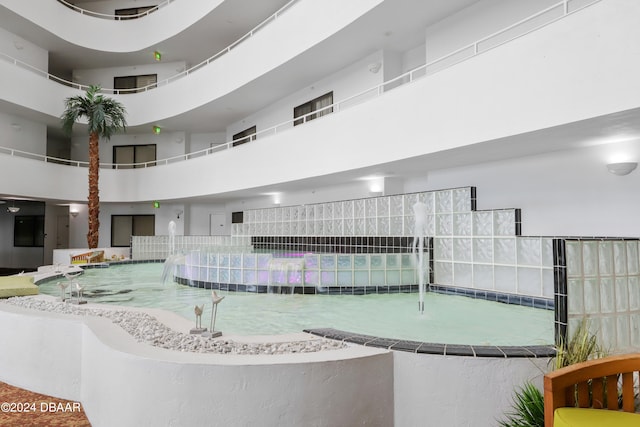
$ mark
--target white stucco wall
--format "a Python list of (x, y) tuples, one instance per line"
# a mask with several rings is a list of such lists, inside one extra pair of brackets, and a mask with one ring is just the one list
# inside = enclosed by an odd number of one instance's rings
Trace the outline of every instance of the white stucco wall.
[(47, 132), (46, 125), (21, 117), (0, 113), (0, 130), (1, 134), (0, 141), (0, 146), (21, 151), (27, 153), (46, 155), (46, 144), (45, 144)]
[[(44, 49), (15, 34), (0, 28), (0, 49), (3, 59), (9, 60), (9, 58), (13, 58), (25, 64), (27, 64), (22, 66), (33, 67), (38, 70), (48, 71), (48, 52)], [(7, 55), (6, 59), (4, 55)]]
[[(0, 303), (0, 320), (6, 327), (5, 339), (0, 344), (0, 380), (49, 395), (81, 402), (93, 426), (216, 425), (313, 426), (366, 425), (385, 427), (442, 426), (470, 427), (494, 425), (510, 407), (513, 390), (530, 380), (539, 386), (547, 365), (548, 359), (458, 357), (385, 351), (356, 345), (343, 350), (276, 356), (236, 356), (174, 352), (136, 343), (132, 337), (106, 319), (63, 315), (31, 311)], [(175, 326), (190, 327), (192, 323), (168, 313), (152, 309), (153, 314)]]
[(255, 124), (258, 132), (293, 119), (293, 111), (296, 106), (303, 104), (329, 92), (333, 92), (333, 98), (334, 102), (340, 101), (376, 86), (384, 81), (384, 74), (382, 67), (377, 73), (373, 73), (368, 70), (369, 64), (380, 63), (383, 67), (384, 61), (381, 50), (362, 58), (358, 58), (350, 65), (316, 82), (312, 85), (284, 97), (277, 102), (238, 121), (229, 125), (227, 129), (227, 141), (231, 140), (233, 135)]
[(522, 235), (539, 236), (603, 236), (640, 237), (640, 225), (636, 219), (640, 203), (634, 195), (640, 183), (640, 174), (634, 173), (627, 176), (616, 176), (607, 171), (606, 164), (616, 161), (640, 160), (640, 145), (637, 139), (625, 142), (602, 144), (580, 149), (560, 151), (493, 162), (489, 162), (444, 169), (432, 169), (427, 176), (408, 180), (405, 184), (405, 192), (411, 192), (432, 189), (453, 188), (468, 185), (477, 186), (477, 209), (520, 208), (522, 215)]
[[(125, 66), (95, 69), (79, 69), (73, 70), (73, 82), (86, 85), (98, 85), (104, 88), (114, 88), (114, 77), (138, 76), (154, 74), (158, 77), (156, 81), (160, 84), (165, 80), (175, 76), (184, 71), (188, 67), (184, 61), (178, 61), (174, 62), (161, 62), (131, 66)], [(149, 57), (152, 57), (153, 52), (149, 52)]]
[[(223, 426), (240, 425), (285, 426), (315, 425), (320, 426), (357, 425), (388, 426), (393, 423), (393, 360), (391, 352), (356, 346), (342, 350), (275, 356), (239, 356), (186, 353), (164, 350), (138, 343), (121, 329), (105, 319), (82, 316), (67, 316), (26, 310), (0, 303), (0, 320), (11, 330), (0, 344), (0, 380), (41, 393), (80, 402), (93, 426), (117, 426), (202, 425)], [(192, 325), (183, 318), (182, 325), (186, 331)]]
[(426, 29), (426, 61), (430, 62), (499, 31), (546, 8), (559, 3), (557, 0), (538, 0), (534, 2), (527, 0), (481, 0), (468, 7)]
[(524, 385), (525, 381), (531, 381), (542, 391), (542, 378), (547, 369), (548, 359), (460, 357), (394, 352), (394, 373), (395, 427), (410, 427), (414, 426), (435, 427), (447, 426), (464, 427), (494, 426), (511, 408), (513, 391)]

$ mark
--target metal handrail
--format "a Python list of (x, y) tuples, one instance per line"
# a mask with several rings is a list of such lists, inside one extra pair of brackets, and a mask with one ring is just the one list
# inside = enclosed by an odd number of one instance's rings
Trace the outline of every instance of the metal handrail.
[[(125, 89), (105, 88), (101, 88), (102, 92), (108, 94), (123, 94), (144, 92), (170, 83), (183, 77), (185, 77), (203, 67), (229, 52), (240, 44), (254, 35), (270, 22), (275, 20), (293, 5), (301, 0), (291, 0), (274, 13), (258, 24), (252, 29), (237, 40), (212, 56), (187, 69), (158, 82), (141, 87)], [(48, 79), (72, 88), (82, 90), (87, 90), (90, 86), (73, 82), (50, 74), (46, 71), (40, 70), (21, 61), (4, 54), (0, 54), (12, 59), (14, 63), (44, 76)], [(177, 0), (166, 0), (155, 8), (145, 12), (139, 15), (146, 15)], [(86, 11), (63, 0), (57, 0), (61, 3), (75, 10), (82, 11)], [(117, 15), (107, 15), (90, 12), (94, 14), (112, 18)], [(138, 15), (128, 15), (124, 17), (129, 19)], [(85, 14), (90, 14), (88, 10)]]
[[(536, 13), (505, 28), (480, 39), (450, 53), (411, 70), (399, 76), (353, 95), (320, 109), (286, 121), (271, 127), (240, 138), (252, 140), (271, 135), (290, 129), (295, 126), (323, 116), (322, 112), (338, 112), (370, 99), (380, 97), (384, 92), (417, 80), (425, 76), (434, 74), (456, 64), (523, 36), (576, 12), (601, 1), (593, 0), (570, 12), (568, 5), (572, 0), (563, 0), (558, 3)], [(101, 163), (100, 168), (117, 169), (145, 168), (153, 166), (166, 165), (199, 157), (212, 154), (216, 152), (233, 148), (235, 140), (232, 140), (204, 149), (163, 159), (140, 163), (126, 164)], [(561, 7), (563, 11), (561, 15), (484, 49), (480, 49), (479, 45), (507, 32), (523, 24), (528, 23), (551, 11)], [(42, 159), (46, 162), (65, 164), (78, 167), (88, 167), (88, 161), (74, 161), (29, 153), (0, 146), (0, 153), (5, 153), (22, 157)], [(429, 69), (454, 57), (465, 51), (470, 51), (470, 55), (462, 58), (457, 58), (455, 62), (449, 63), (442, 68)], [(17, 65), (24, 66), (28, 69), (34, 69), (31, 66), (1, 53), (0, 58), (10, 58)], [(299, 0), (292, 0), (288, 5), (293, 3)]]
[(152, 13), (166, 6), (175, 1), (176, 0), (165, 0), (161, 3), (143, 12), (136, 14), (128, 15), (124, 15), (107, 14), (96, 12), (81, 8), (68, 2), (64, 0), (56, 0), (60, 3), (80, 14), (94, 17), (103, 19), (114, 20), (124, 20), (135, 19), (147, 16)]

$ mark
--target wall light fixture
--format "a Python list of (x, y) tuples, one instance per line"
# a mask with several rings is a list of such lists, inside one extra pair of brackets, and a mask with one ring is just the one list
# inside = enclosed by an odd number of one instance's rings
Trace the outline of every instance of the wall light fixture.
[(619, 162), (617, 163), (611, 163), (607, 164), (607, 170), (611, 173), (615, 175), (622, 176), (629, 174), (637, 168), (637, 162)]

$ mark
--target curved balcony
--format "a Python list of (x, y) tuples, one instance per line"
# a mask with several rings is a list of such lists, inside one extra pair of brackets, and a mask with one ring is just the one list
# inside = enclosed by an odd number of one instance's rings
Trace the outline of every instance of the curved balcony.
[[(173, 200), (188, 197), (230, 194), (234, 192), (337, 174), (352, 178), (368, 168), (413, 159), (422, 170), (439, 169), (464, 164), (465, 160), (441, 153), (461, 153), (475, 163), (595, 144), (589, 128), (606, 123), (611, 127), (627, 124), (631, 110), (639, 107), (633, 95), (640, 88), (635, 77), (640, 71), (640, 65), (627, 60), (633, 34), (640, 35), (634, 23), (637, 5), (618, 10), (608, 2), (598, 2), (593, 6), (566, 18), (569, 22), (561, 26), (548, 25), (527, 37), (522, 37), (425, 78), (415, 79), (437, 64), (431, 63), (399, 78), (413, 82), (388, 92), (383, 84), (357, 97), (333, 104), (334, 113), (292, 129), (291, 123), (283, 123), (261, 133), (256, 141), (219, 152), (213, 149), (157, 161), (160, 166), (126, 170), (102, 169), (101, 199), (106, 202), (134, 202), (146, 200)], [(81, 162), (68, 162), (72, 167), (51, 163), (58, 160), (41, 156), (36, 160), (9, 148), (0, 157), (0, 192), (46, 199), (83, 200), (86, 192), (86, 170)], [(620, 30), (604, 32), (594, 25), (605, 16)], [(23, 182), (10, 179), (25, 170), (34, 171), (34, 179)], [(531, 138), (533, 132), (555, 128), (560, 131)], [(356, 102), (383, 93), (367, 102)], [(572, 37), (566, 38), (567, 27), (571, 29)], [(357, 103), (357, 108), (347, 108), (349, 103)]]
[[(132, 21), (102, 19), (94, 13), (81, 13), (56, 1), (41, 1), (36, 8), (31, 3), (18, 0), (0, 0), (0, 7), (7, 9), (7, 15), (18, 15), (22, 25), (35, 25), (55, 37), (77, 46), (105, 52), (133, 52), (148, 48), (162, 41), (170, 38), (189, 28), (195, 23), (213, 13), (225, 0), (189, 0), (189, 6), (185, 8), (183, 2), (177, 1), (163, 2), (167, 5), (158, 9), (143, 19)], [(52, 15), (61, 18), (51, 19)]]
[[(204, 61), (191, 68), (159, 82), (153, 86), (157, 90), (146, 90), (120, 98), (129, 113), (127, 121), (133, 127), (180, 115), (219, 100), (225, 96), (283, 66), (347, 26), (379, 4), (383, 0), (362, 0), (347, 7), (339, 7), (343, 11), (338, 18), (332, 11), (341, 5), (338, 0), (328, 0), (324, 2), (302, 2), (291, 0), (269, 20), (264, 22), (231, 45)], [(7, 55), (0, 55), (0, 67), (11, 83), (4, 87), (0, 87), (0, 98), (8, 102), (25, 107), (51, 117), (60, 117), (64, 106), (60, 100), (78, 93), (87, 87), (66, 81)], [(25, 95), (25, 86), (49, 95), (45, 98), (33, 99)], [(279, 74), (286, 75), (287, 69), (280, 69)], [(292, 41), (290, 34), (300, 35)], [(247, 67), (246, 63), (253, 63), (253, 67)], [(169, 6), (158, 11), (167, 10)], [(171, 99), (171, 104), (165, 101)]]
[(165, 0), (158, 4), (140, 12), (123, 15), (104, 13), (88, 10), (68, 2), (65, 0), (57, 0), (58, 2), (75, 11), (81, 14), (98, 18), (112, 20), (121, 20), (138, 19), (149, 15), (177, 0)]
[[(218, 152), (211, 150), (156, 162), (162, 166), (123, 170), (102, 169), (101, 199), (106, 202), (133, 202), (145, 200), (169, 200), (208, 195), (219, 195), (337, 174), (352, 178), (373, 166), (387, 165), (412, 159), (423, 171), (460, 165), (464, 158), (477, 162), (541, 153), (583, 146), (592, 135), (584, 135), (588, 122), (626, 120), (623, 112), (639, 106), (630, 87), (640, 88), (635, 78), (640, 71), (640, 65), (627, 62), (627, 52), (609, 49), (612, 45), (629, 47), (630, 34), (640, 36), (640, 30), (634, 25), (634, 10), (618, 11), (609, 2), (601, 2), (566, 18), (574, 36), (565, 38), (567, 26), (548, 25), (538, 31), (434, 74), (387, 92), (380, 85), (371, 92), (385, 94), (348, 109), (345, 100), (334, 104), (335, 113), (282, 132), (286, 123), (271, 129), (272, 135), (262, 134), (254, 142)], [(51, 187), (1, 179), (0, 192), (41, 197), (82, 200), (86, 191), (86, 169), (52, 164), (37, 168), (37, 160), (0, 155), (0, 170), (10, 173), (28, 169), (44, 175), (35, 182), (51, 182)], [(605, 14), (614, 17), (621, 31), (603, 33), (592, 24)], [(559, 131), (549, 137), (530, 138), (533, 132), (555, 128)], [(544, 57), (545, 67), (532, 66)], [(440, 153), (464, 153), (461, 158)], [(464, 101), (451, 93), (464, 94)], [(559, 85), (558, 76), (565, 76)]]

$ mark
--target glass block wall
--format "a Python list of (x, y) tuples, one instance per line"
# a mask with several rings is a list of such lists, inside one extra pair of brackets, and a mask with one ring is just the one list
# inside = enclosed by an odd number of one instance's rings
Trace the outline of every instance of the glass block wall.
[[(269, 292), (309, 294), (354, 294), (358, 295), (379, 293), (418, 292), (416, 265), (412, 254), (324, 254), (308, 253), (299, 258), (279, 258), (270, 253), (232, 253), (201, 251), (190, 251), (185, 258), (185, 263), (179, 266), (176, 275), (179, 282), (198, 287), (223, 290), (265, 293)], [(429, 257), (428, 253), (424, 255), (426, 268)]]
[(244, 224), (233, 224), (232, 235), (259, 236), (414, 236), (414, 220), (413, 206), (419, 201), (427, 206), (427, 235), (450, 234), (446, 224), (451, 223), (453, 212), (469, 212), (475, 209), (475, 187), (467, 187), (454, 189), (341, 201), (294, 206), (249, 210), (244, 212)]
[[(206, 248), (211, 251), (216, 252), (222, 251), (235, 252), (251, 252), (251, 239), (245, 236), (188, 236), (176, 235), (174, 238), (174, 249), (176, 253), (186, 253), (193, 250), (200, 250)], [(163, 236), (131, 236), (131, 258), (135, 260), (165, 260), (170, 254), (170, 237), (165, 235)]]
[(590, 330), (598, 337), (599, 341), (605, 348), (618, 352), (637, 350), (640, 346), (640, 253), (638, 239), (609, 239), (578, 238), (565, 240), (566, 274), (565, 283), (559, 283), (559, 292), (565, 291), (566, 295), (558, 309), (560, 316), (565, 312), (568, 325), (567, 335), (571, 336), (572, 328), (584, 318), (588, 318)]
[[(254, 246), (273, 251), (279, 248), (292, 251), (318, 248), (320, 252), (355, 253), (359, 251), (389, 253), (393, 245), (404, 249), (395, 252), (411, 252), (415, 221), (413, 206), (418, 202), (423, 203), (427, 211), (425, 229), (426, 235), (432, 237), (431, 283), (447, 287), (458, 287), (504, 294), (523, 295), (553, 301), (554, 289), (552, 238), (540, 237), (521, 237), (520, 211), (516, 209), (476, 210), (476, 192), (474, 186), (451, 189), (295, 206), (267, 208), (244, 211), (244, 224), (234, 224), (232, 232), (236, 235), (252, 236)], [(387, 243), (378, 244), (384, 238)]]

